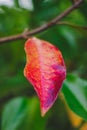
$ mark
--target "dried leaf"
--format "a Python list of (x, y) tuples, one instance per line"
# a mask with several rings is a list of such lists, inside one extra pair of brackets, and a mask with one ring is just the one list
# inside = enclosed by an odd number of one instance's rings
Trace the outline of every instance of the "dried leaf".
[(57, 48), (53, 45), (46, 41), (40, 40), (34, 37), (32, 38), (30, 38), (25, 44), (25, 49), (27, 60), (27, 62), (24, 70), (24, 74), (26, 78), (30, 81), (36, 91), (38, 95), (40, 100), (41, 114), (43, 117), (45, 114), (51, 107), (55, 101), (58, 95), (59, 91), (66, 76), (66, 70), (63, 58), (61, 53), (58, 48)]

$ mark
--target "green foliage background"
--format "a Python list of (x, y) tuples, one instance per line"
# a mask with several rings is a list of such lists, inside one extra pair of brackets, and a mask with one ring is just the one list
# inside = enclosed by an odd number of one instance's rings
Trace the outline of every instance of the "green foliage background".
[[(65, 106), (61, 99), (59, 97), (54, 105), (43, 119), (40, 115), (39, 101), (33, 88), (28, 82), (25, 78), (23, 74), (23, 70), (25, 65), (26, 59), (24, 50), (24, 46), (25, 40), (18, 41), (14, 41), (10, 43), (7, 43), (0, 45), (0, 129), (3, 130), (76, 130), (70, 123)], [(68, 104), (71, 109), (81, 117), (87, 121), (87, 30), (84, 30), (81, 28), (72, 27), (64, 25), (58, 25), (43, 32), (36, 35), (37, 37), (48, 41), (57, 46), (61, 51), (65, 60), (66, 65), (67, 69), (67, 73), (71, 73), (67, 77), (63, 85), (63, 89), (62, 91)], [(14, 6), (12, 7), (7, 6), (3, 5), (0, 6), (0, 37), (4, 37), (21, 33), (27, 28), (31, 30), (49, 21), (55, 17), (72, 4), (72, 1), (67, 0), (63, 1), (59, 0), (32, 0), (33, 9), (32, 10), (22, 7), (19, 0), (14, 0)], [(74, 11), (69, 15), (62, 20), (64, 20), (79, 26), (87, 26), (87, 11), (86, 7), (87, 5), (87, 1), (84, 1), (82, 5), (78, 8), (80, 9)]]

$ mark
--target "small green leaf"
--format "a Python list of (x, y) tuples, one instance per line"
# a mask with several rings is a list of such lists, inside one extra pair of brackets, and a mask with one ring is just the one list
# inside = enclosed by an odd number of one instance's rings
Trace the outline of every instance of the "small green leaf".
[(36, 129), (40, 130), (44, 130), (45, 128), (44, 129), (45, 125), (45, 120), (47, 119), (43, 119), (40, 115), (39, 107), (39, 103), (36, 97), (30, 99), (24, 98), (18, 97), (20, 98), (16, 98), (12, 100), (6, 105), (2, 115), (2, 130), (38, 130)]
[(84, 119), (87, 120), (87, 81), (81, 79), (74, 75), (68, 75), (67, 78), (64, 83), (63, 88), (62, 90), (66, 100), (68, 104), (71, 109), (71, 110)]

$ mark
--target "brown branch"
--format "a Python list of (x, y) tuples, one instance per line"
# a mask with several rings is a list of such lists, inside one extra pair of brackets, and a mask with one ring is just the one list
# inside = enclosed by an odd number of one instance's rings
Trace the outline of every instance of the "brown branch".
[(67, 9), (62, 13), (58, 16), (49, 22), (33, 30), (29, 31), (28, 30), (25, 34), (24, 32), (20, 34), (6, 37), (2, 38), (0, 38), (0, 44), (10, 42), (16, 40), (26, 39), (26, 38), (38, 33), (39, 33), (46, 30), (47, 29), (55, 25), (63, 18), (69, 14), (74, 10), (77, 8), (78, 8), (78, 7), (83, 0), (79, 0), (72, 5), (72, 6)]

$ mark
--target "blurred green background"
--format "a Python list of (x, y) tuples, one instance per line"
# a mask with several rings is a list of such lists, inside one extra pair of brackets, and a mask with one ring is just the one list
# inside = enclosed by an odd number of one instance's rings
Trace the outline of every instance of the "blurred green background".
[[(87, 126), (85, 129), (79, 129), (80, 124), (76, 119), (76, 118), (72, 119), (63, 100), (62, 102), (61, 95), (57, 100), (54, 105), (44, 118), (40, 117), (40, 112), (39, 101), (33, 88), (25, 78), (23, 74), (23, 70), (25, 66), (26, 60), (24, 49), (25, 40), (19, 40), (11, 42), (0, 45), (0, 129), (3, 130), (87, 130)], [(35, 0), (12, 0), (12, 5), (9, 6), (8, 3), (0, 4), (0, 37), (4, 37), (21, 33), (26, 29), (32, 30), (33, 29), (49, 21), (55, 17), (72, 4), (74, 4), (72, 0)], [(87, 30), (80, 28), (72, 27), (65, 25), (58, 25), (36, 35), (37, 37), (48, 41), (57, 46), (61, 51), (65, 60), (66, 65), (67, 69), (67, 73), (75, 74), (77, 76), (86, 80), (87, 80)], [(72, 13), (63, 19), (64, 20), (79, 26), (87, 26), (87, 0), (85, 0), (78, 10), (73, 11)], [(74, 120), (79, 125), (75, 126), (70, 120)], [(87, 83), (86, 85), (86, 100), (87, 98)]]

